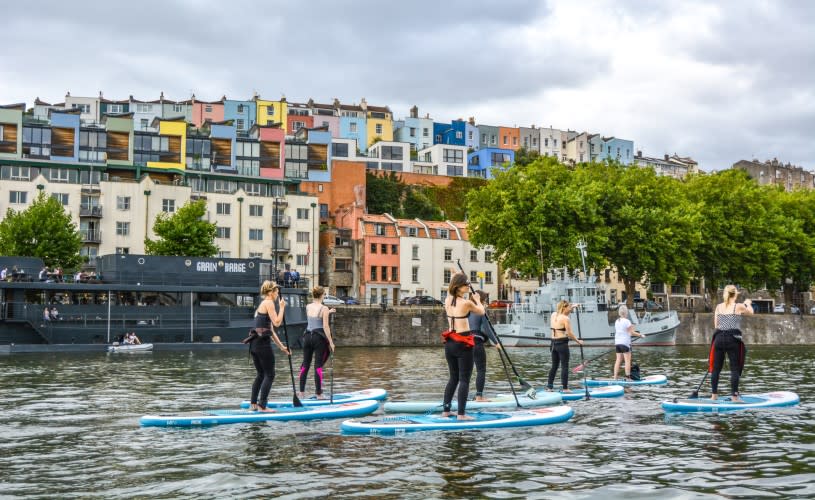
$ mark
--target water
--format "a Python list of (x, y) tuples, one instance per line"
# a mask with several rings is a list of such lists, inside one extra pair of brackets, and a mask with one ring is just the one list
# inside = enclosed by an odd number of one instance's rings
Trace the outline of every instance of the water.
[[(0, 498), (238, 498), (261, 497), (306, 498), (317, 496), (395, 498), (692, 498), (815, 497), (815, 381), (815, 347), (751, 347), (743, 380), (745, 393), (784, 389), (798, 391), (803, 403), (796, 407), (720, 415), (700, 414), (666, 417), (658, 402), (691, 393), (706, 369), (704, 347), (640, 348), (634, 353), (645, 374), (665, 373), (670, 379), (668, 386), (642, 386), (631, 389), (624, 398), (572, 402), (576, 415), (567, 423), (550, 426), (475, 432), (410, 434), (397, 437), (348, 436), (339, 434), (339, 421), (239, 424), (200, 429), (139, 427), (141, 414), (233, 406), (246, 397), (254, 373), (245, 352), (160, 352), (140, 354), (68, 354), (0, 356)], [(335, 392), (375, 386), (389, 389), (392, 398), (439, 398), (447, 374), (441, 349), (340, 349), (335, 363)], [(549, 366), (548, 350), (512, 349), (509, 354), (525, 378), (540, 388)], [(489, 351), (488, 392), (504, 391), (508, 388), (496, 352)], [(291, 399), (288, 365), (280, 360), (272, 396)], [(599, 376), (610, 376), (611, 364), (592, 363)], [(579, 363), (579, 352), (574, 348), (572, 365)], [(586, 357), (600, 353), (600, 349), (586, 349)]]

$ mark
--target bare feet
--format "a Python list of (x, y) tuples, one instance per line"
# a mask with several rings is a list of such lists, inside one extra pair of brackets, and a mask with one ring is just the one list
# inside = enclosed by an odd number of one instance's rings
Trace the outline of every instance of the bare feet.
[(731, 403), (745, 403), (745, 401), (741, 398), (739, 394), (733, 394), (730, 400)]
[(442, 418), (448, 418), (450, 416), (450, 412), (443, 412), (441, 415)]
[(475, 420), (475, 418), (471, 416), (467, 415), (466, 415), (461, 414), (457, 415), (457, 420), (460, 421)]
[(560, 391), (563, 393), (572, 393), (572, 390), (568, 389), (569, 388), (565, 388)]
[(320, 400), (324, 400), (328, 399), (327, 397), (321, 394), (317, 394), (319, 395), (316, 395), (316, 399)]
[(303, 392), (299, 392), (298, 395), (299, 399), (305, 399), (305, 393)]
[(258, 410), (259, 412), (274, 413), (277, 411), (274, 409), (263, 407), (258, 407)]
[(254, 404), (250, 404), (249, 410), (252, 411), (257, 411), (258, 409), (258, 405), (253, 403)]
[(713, 401), (717, 400), (717, 394), (713, 393), (712, 395), (711, 393), (710, 400), (715, 400)]
[(488, 401), (488, 399), (483, 397), (484, 396), (476, 396), (475, 401)]

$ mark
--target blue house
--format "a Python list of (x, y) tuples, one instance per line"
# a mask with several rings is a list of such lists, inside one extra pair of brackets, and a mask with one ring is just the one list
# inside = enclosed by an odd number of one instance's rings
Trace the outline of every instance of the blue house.
[(433, 122), (433, 144), (447, 144), (465, 146), (465, 122), (462, 120), (455, 120), (450, 123), (443, 123)]
[(232, 120), (238, 133), (248, 132), (255, 123), (256, 115), (256, 102), (253, 100), (236, 100), (226, 99), (224, 102), (224, 121), (228, 120)]
[(515, 152), (509, 149), (493, 148), (482, 148), (467, 155), (468, 160), (467, 164), (468, 172), (467, 177), (480, 177), (486, 179), (490, 179), (494, 178), (492, 171), (495, 168), (500, 168), (514, 164), (514, 158)]

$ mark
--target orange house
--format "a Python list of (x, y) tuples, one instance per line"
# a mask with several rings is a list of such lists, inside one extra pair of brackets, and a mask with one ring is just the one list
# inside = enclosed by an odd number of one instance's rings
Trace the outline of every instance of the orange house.
[(391, 219), (383, 215), (374, 215), (366, 214), (359, 217), (360, 240), (359, 293), (360, 297), (372, 304), (394, 305), (398, 303), (400, 292), (400, 238), (397, 224)]
[(520, 129), (516, 127), (512, 128), (508, 127), (498, 127), (499, 131), (499, 147), (505, 149), (517, 150), (521, 147), (520, 136)]

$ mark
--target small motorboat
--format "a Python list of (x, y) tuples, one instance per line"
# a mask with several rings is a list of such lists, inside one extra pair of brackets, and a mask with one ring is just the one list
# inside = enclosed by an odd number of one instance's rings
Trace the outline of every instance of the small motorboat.
[(153, 350), (153, 343), (137, 344), (115, 344), (108, 347), (108, 352), (149, 352)]

